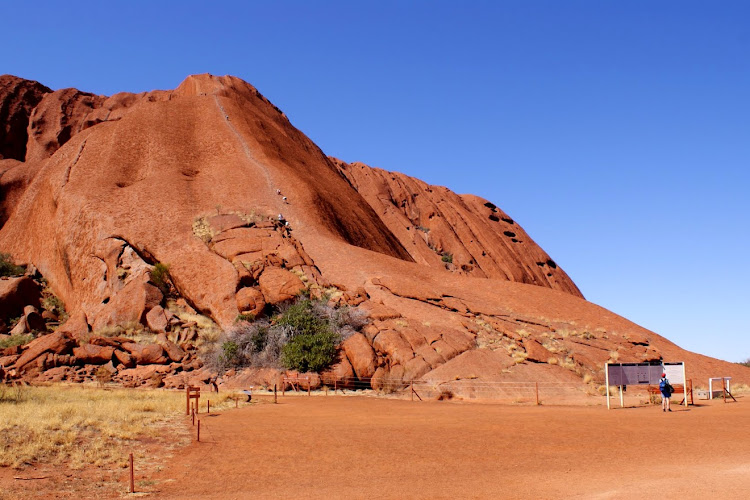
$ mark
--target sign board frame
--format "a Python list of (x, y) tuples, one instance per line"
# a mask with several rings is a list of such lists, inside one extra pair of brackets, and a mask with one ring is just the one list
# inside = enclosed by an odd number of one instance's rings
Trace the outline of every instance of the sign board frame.
[[(669, 381), (673, 384), (686, 384), (685, 362), (637, 363), (608, 363), (605, 363), (605, 385), (607, 389), (607, 408), (611, 409), (610, 401), (609, 386), (614, 385), (619, 387), (620, 399), (621, 407), (624, 407), (623, 387), (629, 385), (654, 385), (658, 384), (661, 377), (661, 373), (666, 373)], [(685, 406), (688, 405), (687, 397), (685, 397)]]

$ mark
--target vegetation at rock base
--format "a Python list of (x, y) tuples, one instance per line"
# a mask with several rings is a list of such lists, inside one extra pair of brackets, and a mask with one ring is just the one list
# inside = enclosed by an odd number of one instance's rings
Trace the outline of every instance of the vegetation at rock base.
[(449, 253), (444, 253), (441, 258), (442, 262), (448, 263), (452, 263), (453, 261), (453, 255)]
[(161, 291), (164, 296), (168, 296), (170, 294), (171, 288), (170, 284), (169, 265), (159, 262), (158, 261), (150, 272), (150, 278), (154, 285)]
[(6, 338), (0, 339), (0, 349), (2, 349), (19, 345), (24, 345), (33, 340), (33, 335), (29, 334), (22, 334), (20, 335), (13, 335)]
[(10, 254), (0, 252), (0, 276), (18, 276), (24, 274), (25, 270), (23, 267), (14, 264), (12, 258)]
[(263, 318), (256, 321), (239, 321), (230, 329), (224, 333), (216, 344), (204, 350), (203, 359), (217, 370), (224, 371), (232, 368), (255, 367), (285, 368), (301, 371), (322, 371), (334, 362), (339, 344), (366, 324), (365, 314), (357, 309), (348, 307), (336, 308), (328, 304), (326, 300), (314, 300), (303, 294), (294, 301), (281, 306), (271, 318)]

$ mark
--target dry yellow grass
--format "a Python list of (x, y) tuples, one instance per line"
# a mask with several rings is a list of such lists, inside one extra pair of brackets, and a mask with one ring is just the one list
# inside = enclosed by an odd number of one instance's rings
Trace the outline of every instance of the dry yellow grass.
[(7, 397), (0, 399), (0, 466), (20, 467), (32, 463), (66, 463), (72, 468), (80, 468), (87, 465), (124, 464), (126, 455), (125, 445), (141, 438), (155, 437), (167, 433), (175, 433), (175, 440), (184, 439), (181, 425), (169, 425), (178, 419), (184, 406), (184, 395), (179, 392), (114, 389), (108, 390), (88, 387), (59, 386), (22, 388), (19, 397)]

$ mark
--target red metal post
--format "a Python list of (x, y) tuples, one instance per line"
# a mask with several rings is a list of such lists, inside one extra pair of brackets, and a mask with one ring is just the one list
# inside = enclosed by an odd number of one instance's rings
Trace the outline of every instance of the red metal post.
[(536, 396), (536, 405), (538, 405), (540, 404), (539, 399), (539, 391), (538, 382), (535, 382)]
[(200, 442), (200, 420), (198, 420), (197, 433), (197, 441)]
[(274, 403), (277, 403), (277, 386), (278, 385), (274, 384)]
[(308, 389), (307, 387), (308, 396), (312, 395), (311, 394), (311, 389), (310, 378), (309, 376), (307, 377)]
[(210, 400), (207, 400), (207, 413), (210, 413)]

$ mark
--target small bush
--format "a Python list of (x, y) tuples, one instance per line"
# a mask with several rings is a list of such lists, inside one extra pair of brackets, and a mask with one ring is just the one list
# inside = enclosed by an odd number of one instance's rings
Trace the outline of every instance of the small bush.
[(0, 339), (0, 349), (21, 345), (24, 345), (33, 340), (33, 335), (29, 334), (23, 334), (19, 335), (13, 335), (7, 338)]
[(338, 340), (338, 336), (329, 331), (311, 334), (303, 334), (295, 336), (283, 347), (282, 351), (281, 362), (286, 368), (296, 370), (302, 372), (318, 372), (329, 366), (335, 358), (337, 350)]
[(111, 371), (105, 366), (100, 366), (95, 373), (95, 377), (99, 387), (104, 387), (105, 384), (111, 382), (113, 375)]
[(169, 266), (158, 261), (150, 272), (150, 276), (152, 283), (160, 289), (164, 296), (169, 296), (171, 289), (170, 283)]
[(442, 254), (442, 262), (448, 263), (452, 263), (453, 261), (453, 255), (449, 253), (446, 253)]
[(240, 322), (252, 322), (256, 319), (254, 314), (247, 313), (249, 314), (239, 314), (235, 319), (235, 323)]
[(18, 276), (24, 274), (25, 270), (23, 267), (15, 265), (12, 260), (11, 255), (6, 253), (0, 253), (0, 276)]
[(330, 365), (335, 359), (339, 343), (363, 327), (367, 322), (366, 313), (358, 309), (346, 307), (336, 309), (325, 302), (312, 300), (306, 297), (298, 297), (295, 302), (282, 306), (271, 320), (265, 318), (254, 322), (238, 320), (233, 327), (221, 335), (219, 342), (205, 348), (202, 357), (209, 366), (220, 371), (248, 366), (277, 368), (282, 367), (303, 371), (319, 371)]
[(750, 367), (750, 358), (747, 358), (747, 359), (738, 363), (739, 364), (748, 367)]

